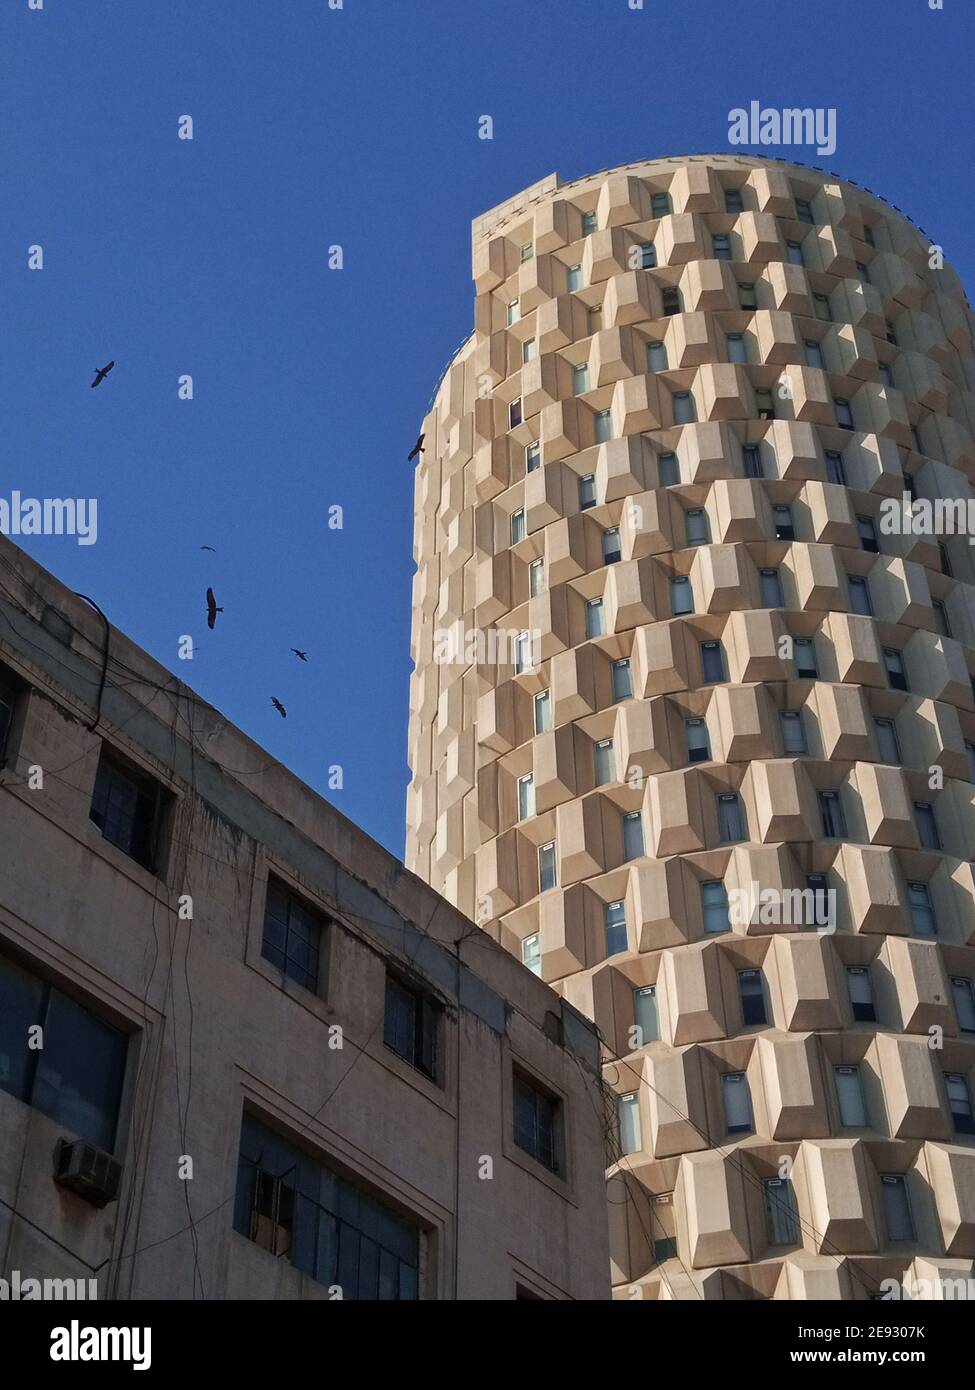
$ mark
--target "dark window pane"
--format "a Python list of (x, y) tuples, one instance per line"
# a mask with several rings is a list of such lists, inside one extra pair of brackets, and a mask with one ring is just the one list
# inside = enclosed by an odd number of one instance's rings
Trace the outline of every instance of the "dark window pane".
[(45, 986), (41, 981), (5, 958), (0, 957), (0, 1087), (23, 1101), (29, 1101), (31, 1080), (38, 1053), (28, 1048), (28, 1028), (43, 1021)]
[(299, 900), (270, 880), (267, 889), (261, 955), (295, 982), (313, 991), (318, 989), (323, 925), (320, 919)]
[(124, 768), (107, 756), (103, 751), (97, 771), (90, 813), (90, 818), (108, 841), (148, 869), (154, 869), (155, 836), (161, 799), (158, 786), (149, 779)]
[(103, 1150), (111, 1151), (114, 1147), (127, 1048), (126, 1036), (56, 989), (51, 988), (44, 1028), (44, 1046), (38, 1057), (32, 1100), (35, 1107)]

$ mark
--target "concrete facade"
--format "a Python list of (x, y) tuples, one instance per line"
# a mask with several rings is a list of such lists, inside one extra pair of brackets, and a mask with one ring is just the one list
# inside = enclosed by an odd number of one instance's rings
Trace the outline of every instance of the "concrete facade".
[(831, 175), (784, 162), (718, 155), (655, 160), (564, 183), (554, 174), (474, 222), (475, 329), (446, 371), (426, 419), (417, 483), (407, 863), (596, 1022), (604, 1039), (607, 1083), (619, 1098), (618, 1148), (610, 1171), (613, 1276), (619, 1298), (871, 1298), (885, 1281), (970, 1277), (975, 1239), (975, 578), (969, 537), (892, 523), (894, 506), (975, 498), (975, 363), (972, 315), (958, 278), (923, 234), (881, 199)]
[[(110, 630), (105, 687), (99, 691), (106, 632), (98, 615), (0, 537), (0, 730), (6, 750), (0, 777), (0, 1275), (4, 1297), (19, 1279), (96, 1279), (100, 1299), (609, 1298), (608, 1239), (603, 1192), (604, 1112), (597, 1037), (591, 1024), (457, 911), (122, 635)], [(51, 1178), (57, 1141), (80, 1137), (122, 1163), (118, 1198), (100, 1207)]]

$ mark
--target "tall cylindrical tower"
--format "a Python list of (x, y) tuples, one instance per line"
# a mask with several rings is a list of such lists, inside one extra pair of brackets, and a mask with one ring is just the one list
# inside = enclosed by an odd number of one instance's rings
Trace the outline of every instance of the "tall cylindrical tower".
[(975, 364), (972, 315), (958, 279), (926, 236), (879, 198), (832, 175), (780, 161), (721, 155), (653, 160), (566, 183), (553, 175), (474, 222), (475, 330), (448, 367), (427, 418), (417, 481), (408, 863), (597, 1022), (604, 1037), (616, 1143), (610, 1172), (614, 1278), (622, 1298), (870, 1298), (903, 1283), (937, 1297), (937, 1280), (971, 1276), (975, 1244), (975, 568), (962, 513), (975, 508)]

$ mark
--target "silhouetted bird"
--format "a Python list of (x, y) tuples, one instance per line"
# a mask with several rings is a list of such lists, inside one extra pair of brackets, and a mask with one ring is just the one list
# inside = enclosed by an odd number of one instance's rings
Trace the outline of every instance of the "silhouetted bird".
[(273, 696), (271, 701), (273, 705), (283, 718), (287, 718), (287, 713), (285, 708), (281, 702)]
[(96, 374), (94, 380), (91, 384), (92, 389), (98, 386), (113, 368), (115, 364), (114, 359), (104, 367), (98, 369), (94, 369)]
[(207, 545), (203, 545), (200, 547), (201, 551), (209, 551), (215, 553), (215, 548), (211, 546)]
[(307, 663), (307, 653), (301, 650), (292, 648), (292, 651), (298, 658)]
[(425, 436), (422, 432), (419, 436), (415, 446), (408, 456), (407, 461), (413, 461), (422, 451), (422, 447)]
[(214, 593), (212, 588), (207, 588), (207, 618), (208, 626), (211, 630), (215, 627), (216, 615), (224, 611), (222, 607), (217, 607)]

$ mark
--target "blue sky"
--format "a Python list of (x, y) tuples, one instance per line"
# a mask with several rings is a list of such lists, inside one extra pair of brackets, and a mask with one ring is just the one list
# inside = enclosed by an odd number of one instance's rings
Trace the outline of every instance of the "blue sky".
[[(839, 146), (828, 162), (804, 151), (771, 151), (830, 167), (883, 195), (921, 223), (972, 286), (972, 3), (952, 0), (933, 13), (925, 0), (669, 0), (631, 12), (627, 0), (346, 0), (341, 12), (319, 0), (45, 0), (41, 12), (7, 0), (0, 14), (0, 281), (0, 394), (4, 443), (0, 495), (97, 497), (98, 544), (80, 548), (72, 538), (28, 538), (24, 548), (71, 587), (91, 595), (119, 626), (396, 854), (403, 852), (412, 560), (412, 467), (404, 461), (443, 365), (472, 327), (469, 220), (554, 169), (567, 179), (638, 158), (727, 149), (728, 111), (746, 105), (836, 107)], [(226, 610), (213, 634), (206, 631), (204, 592), (211, 583)], [(92, 369), (114, 357), (119, 365), (97, 392), (89, 389)], [(194, 661), (176, 660), (180, 634), (198, 639)], [(344, 790), (327, 792), (327, 767), (344, 766)], [(44, 271), (26, 270), (29, 245), (44, 246)], [(494, 141), (477, 139), (479, 115), (494, 117)], [(194, 400), (177, 399), (177, 378), (192, 373)], [(343, 245), (345, 269), (328, 270), (328, 246)], [(176, 138), (180, 115), (193, 116), (193, 142)], [(328, 529), (328, 508), (344, 507), (344, 530)], [(292, 645), (309, 649), (308, 666), (289, 655)], [(274, 694), (289, 708), (284, 722), (269, 703)]]

